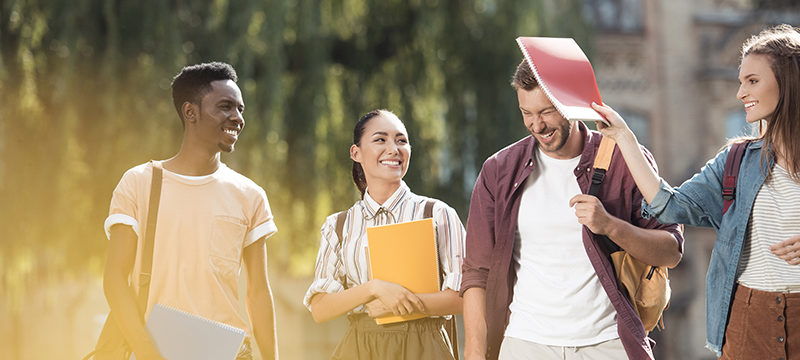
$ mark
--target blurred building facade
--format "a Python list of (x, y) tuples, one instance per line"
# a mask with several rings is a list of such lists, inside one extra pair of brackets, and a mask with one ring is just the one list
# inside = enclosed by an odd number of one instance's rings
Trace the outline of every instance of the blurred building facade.
[[(742, 103), (735, 96), (739, 86), (738, 71), (741, 45), (750, 36), (771, 25), (785, 23), (800, 27), (800, 6), (797, 1), (779, 0), (684, 0), (662, 1), (630, 0), (585, 0), (583, 13), (593, 24), (595, 30), (592, 61), (603, 100), (618, 111), (628, 122), (641, 142), (649, 148), (657, 160), (661, 175), (675, 187), (695, 173), (725, 145), (727, 139), (750, 132), (746, 122)], [(716, 235), (712, 230), (687, 227), (683, 261), (670, 274), (673, 293), (670, 307), (665, 316), (666, 329), (650, 335), (657, 341), (656, 352), (658, 359), (715, 359), (713, 353), (705, 349), (705, 276)]]

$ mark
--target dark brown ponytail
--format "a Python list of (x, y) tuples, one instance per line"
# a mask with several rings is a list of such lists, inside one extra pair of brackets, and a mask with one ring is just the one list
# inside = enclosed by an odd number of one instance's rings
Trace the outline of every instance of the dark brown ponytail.
[[(360, 146), (366, 124), (374, 117), (380, 115), (381, 110), (373, 110), (362, 116), (354, 127), (353, 145)], [(363, 199), (367, 186), (365, 175), (360, 163), (353, 161), (352, 172), (353, 180), (361, 194)]]

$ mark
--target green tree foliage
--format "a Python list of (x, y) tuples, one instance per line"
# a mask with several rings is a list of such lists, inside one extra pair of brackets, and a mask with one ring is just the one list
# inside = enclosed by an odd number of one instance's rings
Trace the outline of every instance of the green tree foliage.
[(407, 124), (414, 152), (406, 182), (418, 193), (440, 198), (456, 208), (465, 222), (470, 192), (483, 160), (495, 151), (526, 134), (519, 118), (515, 97), (508, 84), (511, 73), (521, 57), (514, 40), (517, 35), (567, 35), (586, 43), (587, 29), (577, 14), (546, 8), (557, 3), (559, 9), (580, 9), (580, 1), (444, 0), (260, 0), (169, 1), (72, 0), (68, 1), (0, 0), (0, 222), (0, 288), (12, 306), (24, 300), (25, 289), (83, 271), (101, 272), (107, 244), (102, 228), (113, 188), (125, 170), (150, 159), (165, 159), (176, 152), (183, 131), (170, 99), (170, 79), (183, 65), (212, 60), (228, 61), (237, 69), (246, 105), (246, 126), (235, 153), (225, 156), (225, 161), (266, 188), (280, 232), (268, 242), (272, 274), (310, 274), (317, 251), (320, 226), (328, 214), (349, 207), (359, 196), (351, 182), (348, 152), (353, 126), (360, 115), (374, 108), (393, 109)]

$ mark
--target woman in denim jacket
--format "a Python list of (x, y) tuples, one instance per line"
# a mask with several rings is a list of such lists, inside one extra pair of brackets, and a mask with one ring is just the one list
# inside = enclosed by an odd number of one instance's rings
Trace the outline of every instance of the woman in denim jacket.
[(781, 25), (763, 31), (743, 44), (739, 78), (741, 84), (736, 96), (744, 103), (747, 122), (759, 124), (759, 136), (750, 140), (743, 157), (736, 187), (735, 201), (723, 216), (722, 179), (728, 147), (707, 163), (698, 173), (678, 187), (673, 188), (653, 172), (641, 152), (635, 136), (620, 116), (608, 106), (593, 105), (596, 110), (606, 117), (611, 125), (597, 124), (602, 133), (616, 140), (644, 198), (643, 211), (644, 216), (656, 216), (662, 223), (681, 223), (715, 228), (718, 235), (710, 261), (706, 282), (706, 320), (707, 346), (723, 359), (800, 359), (800, 139), (800, 31), (788, 25)]

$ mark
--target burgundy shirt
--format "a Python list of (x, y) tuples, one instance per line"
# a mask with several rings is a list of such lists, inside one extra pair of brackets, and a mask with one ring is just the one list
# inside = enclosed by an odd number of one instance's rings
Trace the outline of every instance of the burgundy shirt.
[[(497, 358), (510, 313), (509, 306), (513, 297), (513, 289), (516, 278), (513, 260), (514, 241), (523, 184), (535, 165), (533, 155), (537, 142), (534, 137), (529, 136), (495, 153), (486, 160), (473, 190), (467, 226), (466, 247), (461, 293), (472, 287), (480, 287), (486, 291), (487, 356), (490, 360)], [(625, 293), (618, 285), (613, 269), (604, 247), (598, 244), (589, 230), (583, 226), (583, 244), (592, 265), (617, 314), (618, 333), (629, 359), (653, 359), (652, 344)], [(642, 228), (667, 230), (676, 237), (682, 252), (683, 238), (679, 225), (663, 225), (653, 219), (644, 219), (641, 214), (642, 197), (619, 151), (617, 147), (600, 190), (600, 199), (609, 214)], [(590, 186), (594, 159), (602, 137), (599, 132), (589, 130), (579, 122), (581, 133), (586, 141), (578, 165), (573, 171), (582, 193), (587, 193)], [(645, 155), (655, 168), (655, 164), (650, 153), (645, 150)]]

